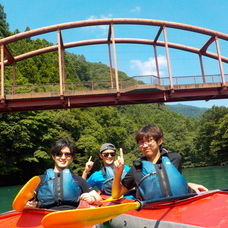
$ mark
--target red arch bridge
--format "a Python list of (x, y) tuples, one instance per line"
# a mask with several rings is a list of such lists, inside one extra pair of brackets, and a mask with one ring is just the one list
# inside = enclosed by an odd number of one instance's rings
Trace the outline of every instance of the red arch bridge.
[[(221, 54), (224, 49), (225, 51), (228, 44), (228, 35), (208, 29), (190, 25), (171, 22), (143, 19), (106, 19), (79, 21), (54, 25), (28, 31), (10, 36), (0, 40), (1, 52), (1, 96), (0, 113), (37, 110), (106, 106), (152, 103), (158, 103), (182, 101), (206, 100), (217, 99), (228, 99), (228, 93), (227, 87), (228, 75), (223, 72), (227, 69), (228, 57)], [(69, 48), (75, 48), (92, 45), (106, 45), (110, 68), (110, 75), (109, 80), (105, 81), (66, 82), (64, 56), (64, 51)], [(59, 83), (55, 84), (49, 84), (19, 85), (17, 82), (17, 63), (26, 59), (39, 55), (54, 51), (58, 51), (59, 79)], [(155, 75), (145, 75), (130, 77), (125, 80), (120, 80), (118, 75), (117, 56), (116, 46), (125, 44), (143, 45), (151, 49), (151, 53), (154, 57), (156, 69)], [(10, 45), (21, 40), (43, 35), (50, 33), (56, 33), (57, 40), (56, 44), (46, 47), (14, 56), (10, 49)], [(172, 50), (176, 50), (193, 55), (197, 60), (197, 64), (199, 68), (199, 74), (192, 76), (174, 76), (172, 70), (172, 60), (171, 56)], [(70, 43), (64, 42), (64, 32), (74, 29), (90, 28), (90, 29), (105, 25), (107, 29), (106, 38), (85, 40), (77, 40)], [(125, 33), (132, 31), (132, 26), (140, 30), (139, 34), (143, 34), (142, 29), (146, 29), (150, 31), (150, 39), (126, 37), (122, 38), (114, 37), (120, 26), (125, 26)], [(196, 35), (201, 38), (201, 43), (197, 47), (193, 45), (184, 45), (180, 43), (182, 37), (181, 32), (187, 33), (189, 43), (192, 39), (191, 36)], [(158, 58), (161, 48), (165, 54), (167, 74), (161, 76)], [(214, 74), (206, 74), (206, 59), (212, 60), (216, 64), (218, 71)], [(5, 84), (5, 74), (7, 67), (11, 71), (12, 85)], [(170, 31), (174, 32), (172, 39), (178, 38), (176, 42), (171, 42), (168, 37)], [(24, 93), (20, 93), (26, 89), (30, 92)]]

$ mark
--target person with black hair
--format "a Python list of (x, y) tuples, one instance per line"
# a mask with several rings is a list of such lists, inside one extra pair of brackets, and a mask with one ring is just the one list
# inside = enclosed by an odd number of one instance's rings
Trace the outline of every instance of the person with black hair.
[(79, 176), (73, 175), (69, 168), (69, 167), (75, 156), (76, 150), (72, 142), (67, 139), (60, 139), (55, 142), (51, 148), (51, 156), (54, 162), (55, 162), (54, 169), (47, 169), (44, 175), (40, 175), (41, 181), (39, 185), (36, 190), (36, 194), (35, 198), (27, 203), (25, 207), (35, 207), (51, 209), (56, 210), (64, 210), (75, 209), (79, 206), (80, 200), (84, 200), (90, 204), (98, 204), (102, 199), (98, 193), (83, 179)]
[(135, 136), (135, 139), (143, 156), (138, 160), (134, 162), (130, 170), (123, 179), (121, 177), (124, 164), (123, 154), (122, 153), (114, 163), (115, 175), (112, 187), (112, 198), (117, 199), (131, 189), (136, 187), (136, 198), (140, 200), (153, 200), (165, 197), (182, 195), (194, 192), (198, 193), (202, 191), (207, 191), (208, 189), (201, 185), (187, 182), (181, 173), (182, 169), (181, 160), (181, 155), (177, 153), (172, 153), (162, 148), (163, 136), (163, 132), (161, 128), (156, 125), (146, 125), (138, 130)]

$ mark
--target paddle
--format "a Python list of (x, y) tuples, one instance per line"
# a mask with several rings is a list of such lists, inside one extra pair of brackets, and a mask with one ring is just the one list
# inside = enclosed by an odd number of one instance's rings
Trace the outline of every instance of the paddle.
[(105, 202), (116, 201), (123, 198), (123, 194), (119, 199), (115, 199), (111, 197), (105, 199), (99, 202), (101, 202), (101, 203)]
[(79, 228), (81, 227), (90, 226), (101, 223), (105, 222), (125, 212), (132, 210), (139, 210), (143, 207), (148, 207), (146, 206), (152, 207), (153, 205), (157, 206), (160, 202), (163, 205), (169, 203), (169, 205), (173, 204), (177, 201), (179, 201), (195, 196), (204, 195), (203, 193), (198, 195), (197, 193), (190, 194), (179, 196), (169, 197), (156, 200), (144, 201), (137, 201), (130, 203), (125, 203), (111, 206), (107, 206), (94, 208), (79, 209), (63, 211), (54, 212), (47, 215), (42, 219), (42, 224), (44, 228), (70, 228), (75, 227)]
[(35, 176), (29, 180), (22, 188), (16, 196), (12, 204), (13, 209), (17, 211), (22, 211), (24, 208), (28, 200), (32, 199), (34, 196), (34, 191), (37, 187), (39, 184), (41, 180), (39, 176)]

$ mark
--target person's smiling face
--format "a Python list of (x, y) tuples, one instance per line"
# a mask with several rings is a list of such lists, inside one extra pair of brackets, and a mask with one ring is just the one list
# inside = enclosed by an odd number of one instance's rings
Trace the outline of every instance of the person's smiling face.
[(54, 155), (52, 155), (52, 157), (55, 162), (55, 166), (54, 171), (60, 172), (61, 171), (66, 168), (68, 168), (71, 163), (73, 159), (73, 156), (72, 155), (69, 147), (66, 146), (62, 148), (60, 152)]
[(105, 150), (99, 155), (102, 160), (103, 160), (104, 166), (109, 166), (113, 164), (115, 157), (116, 153), (115, 151), (111, 149), (106, 149), (108, 150)]

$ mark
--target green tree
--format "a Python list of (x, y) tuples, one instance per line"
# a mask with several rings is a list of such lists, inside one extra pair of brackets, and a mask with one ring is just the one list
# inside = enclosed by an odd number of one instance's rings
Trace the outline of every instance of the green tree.
[(6, 20), (7, 16), (5, 12), (4, 13), (4, 8), (0, 3), (0, 38), (3, 38), (11, 35), (11, 33), (7, 30), (9, 29), (9, 25)]
[(211, 143), (211, 153), (214, 155), (215, 159), (216, 157), (214, 165), (226, 164), (228, 152), (228, 114), (225, 115), (225, 116), (220, 119), (219, 124), (216, 131), (214, 133), (214, 137)]
[(50, 157), (48, 153), (50, 149), (50, 145), (52, 144), (54, 139), (56, 139), (60, 136), (59, 132), (62, 132), (60, 127), (56, 125), (53, 121), (53, 112), (41, 112), (33, 112), (13, 114), (1, 114), (0, 139), (1, 144), (0, 151), (1, 156), (2, 156), (0, 169), (1, 175), (6, 177), (11, 176), (16, 177), (17, 181), (27, 180), (31, 175), (35, 175), (38, 173), (50, 164)]
[(228, 108), (224, 107), (220, 107), (214, 106), (212, 108), (207, 110), (202, 116), (200, 119), (198, 128), (197, 129), (196, 134), (194, 138), (194, 162), (199, 165), (218, 165), (220, 161), (221, 162), (218, 158), (218, 152), (221, 151), (218, 146), (222, 141), (221, 134), (222, 134), (220, 128), (221, 122), (224, 117), (228, 112)]

